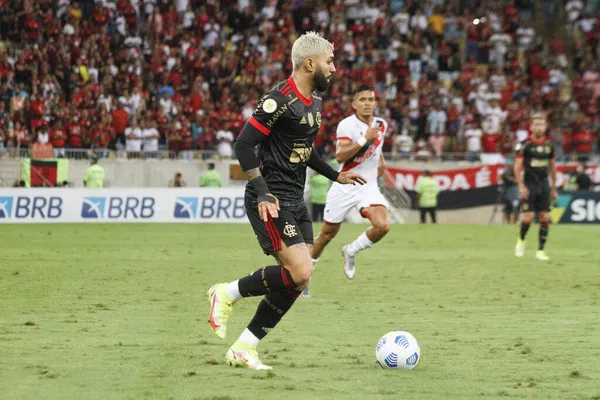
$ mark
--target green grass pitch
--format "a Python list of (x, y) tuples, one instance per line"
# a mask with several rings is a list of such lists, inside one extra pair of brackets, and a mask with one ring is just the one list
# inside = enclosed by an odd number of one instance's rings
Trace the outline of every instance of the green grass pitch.
[[(273, 366), (273, 372), (233, 369), (223, 364), (225, 352), (251, 318), (259, 299), (244, 299), (235, 305), (225, 341), (217, 338), (209, 329), (206, 291), (212, 283), (233, 280), (273, 261), (261, 253), (249, 225), (107, 225), (0, 225), (0, 399), (478, 399), (507, 398), (566, 399), (600, 399), (600, 233), (597, 227), (552, 226), (547, 249), (552, 259), (548, 263), (534, 261), (538, 226), (530, 230), (526, 257), (516, 260), (512, 254), (517, 228), (513, 226), (393, 226), (388, 238), (357, 257), (357, 276), (350, 282), (343, 275), (339, 248), (357, 236), (366, 226), (345, 225), (322, 257), (312, 281), (313, 299), (302, 299), (258, 348), (264, 362)], [(389, 330), (408, 330), (420, 341), (422, 356), (413, 372), (381, 370), (374, 365), (374, 349), (379, 338)]]

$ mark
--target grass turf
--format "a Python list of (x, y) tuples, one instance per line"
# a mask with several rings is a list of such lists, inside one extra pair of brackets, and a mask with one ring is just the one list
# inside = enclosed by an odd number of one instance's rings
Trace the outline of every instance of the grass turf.
[[(206, 322), (208, 310), (206, 290), (215, 282), (232, 280), (273, 261), (262, 254), (248, 225), (0, 225), (0, 303), (0, 397), (7, 399), (305, 399), (474, 399), (487, 398), (600, 399), (600, 295), (598, 227), (552, 226), (547, 247), (551, 262), (534, 261), (537, 227), (530, 230), (528, 252), (522, 260), (511, 256), (517, 228), (502, 226), (395, 226), (385, 240), (357, 257), (357, 277), (348, 282), (341, 271), (339, 248), (360, 233), (365, 226), (346, 225), (321, 258), (312, 282), (313, 299), (301, 299), (258, 349), (264, 362), (274, 367), (273, 373), (233, 369), (222, 364), (227, 347), (235, 340), (253, 313), (259, 299), (245, 299), (236, 304), (228, 328), (229, 336), (223, 341), (214, 336)], [(374, 366), (374, 349), (380, 335), (399, 328), (415, 334), (422, 348), (421, 360), (413, 372), (381, 370)]]

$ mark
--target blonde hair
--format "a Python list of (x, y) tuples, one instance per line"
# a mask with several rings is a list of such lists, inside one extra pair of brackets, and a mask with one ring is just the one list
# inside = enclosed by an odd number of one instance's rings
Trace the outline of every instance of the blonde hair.
[(294, 69), (299, 67), (305, 59), (316, 54), (329, 52), (333, 52), (334, 47), (332, 43), (327, 40), (320, 34), (313, 31), (309, 31), (300, 36), (294, 43), (292, 47), (291, 54), (292, 64)]
[(541, 112), (536, 112), (531, 116), (530, 121), (532, 122), (535, 120), (539, 119), (543, 120), (547, 120), (547, 117), (545, 113)]

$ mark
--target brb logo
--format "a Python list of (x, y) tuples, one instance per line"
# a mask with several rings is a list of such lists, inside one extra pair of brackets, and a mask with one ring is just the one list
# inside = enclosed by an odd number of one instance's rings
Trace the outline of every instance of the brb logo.
[(53, 196), (32, 196), (34, 197), (22, 196), (13, 197), (11, 196), (0, 197), (0, 219), (7, 219), (11, 218), (18, 219), (54, 219), (59, 218), (62, 214), (62, 206), (63, 202), (62, 198)]
[(240, 219), (246, 216), (243, 197), (204, 197), (200, 198), (194, 197), (177, 197), (175, 201), (173, 217), (177, 219)]
[(143, 219), (148, 219), (153, 217), (155, 212), (155, 199), (151, 197), (138, 197), (133, 196), (129, 197), (84, 197), (81, 210), (81, 217), (85, 219), (124, 219), (128, 220)]

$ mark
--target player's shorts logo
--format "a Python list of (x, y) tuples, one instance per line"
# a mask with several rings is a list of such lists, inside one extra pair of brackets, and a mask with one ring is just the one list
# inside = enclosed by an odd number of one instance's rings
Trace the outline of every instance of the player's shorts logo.
[(177, 197), (176, 200), (173, 214), (174, 218), (185, 219), (191, 219), (196, 217), (198, 206), (198, 198), (194, 197)]
[(13, 197), (0, 197), (0, 218), (10, 218), (12, 214), (12, 211)]
[(105, 209), (106, 202), (106, 198), (102, 197), (84, 197), (82, 205), (81, 213), (81, 217), (87, 219), (96, 219), (103, 218)]
[(295, 237), (297, 235), (297, 231), (295, 225), (292, 225), (287, 222), (283, 230), (283, 233), (287, 236), (291, 238), (291, 237)]

